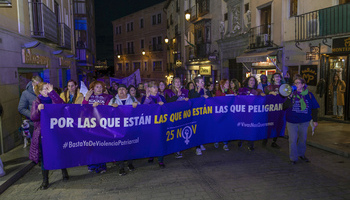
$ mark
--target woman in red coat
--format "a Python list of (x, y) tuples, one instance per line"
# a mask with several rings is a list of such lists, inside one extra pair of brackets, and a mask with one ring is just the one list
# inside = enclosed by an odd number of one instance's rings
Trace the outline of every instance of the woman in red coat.
[[(40, 189), (47, 189), (49, 185), (48, 178), (48, 173), (49, 171), (44, 168), (42, 151), (41, 144), (41, 128), (40, 123), (41, 111), (45, 106), (47, 104), (60, 104), (64, 103), (60, 97), (53, 89), (53, 85), (43, 82), (39, 82), (34, 88), (35, 93), (37, 97), (35, 101), (33, 101), (31, 112), (31, 119), (34, 123), (34, 130), (31, 142), (30, 150), (29, 155), (29, 159), (37, 163), (41, 160), (41, 164), (43, 179)], [(66, 181), (69, 179), (68, 173), (66, 169), (62, 169), (63, 180)]]

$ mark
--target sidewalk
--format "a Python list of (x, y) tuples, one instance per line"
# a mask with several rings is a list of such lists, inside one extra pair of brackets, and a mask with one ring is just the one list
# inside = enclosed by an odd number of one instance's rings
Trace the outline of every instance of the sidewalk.
[[(350, 124), (346, 123), (342, 123), (329, 121), (319, 121), (319, 125), (316, 129), (313, 137), (311, 133), (311, 128), (309, 128), (308, 139), (308, 144), (315, 147), (349, 158), (350, 156)], [(19, 179), (35, 166), (28, 158), (29, 151), (29, 147), (23, 149), (22, 144), (11, 151), (4, 154), (5, 155), (0, 155), (5, 168), (6, 174), (4, 177), (0, 177), (0, 194), (2, 193), (15, 182)]]

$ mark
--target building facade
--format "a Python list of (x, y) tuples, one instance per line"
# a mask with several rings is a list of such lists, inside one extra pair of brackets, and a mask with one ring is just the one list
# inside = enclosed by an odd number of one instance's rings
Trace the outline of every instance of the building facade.
[(76, 61), (78, 77), (79, 81), (83, 81), (89, 83), (94, 79), (94, 65), (96, 61), (96, 45), (95, 22), (95, 17), (94, 0), (73, 0), (74, 6), (74, 35), (75, 41), (74, 39)]
[(167, 61), (166, 48), (164, 40), (166, 37), (166, 15), (163, 10), (165, 2), (163, 2), (147, 8), (115, 20), (112, 22), (113, 26), (114, 59), (115, 73), (115, 77), (126, 77), (139, 69), (142, 81), (161, 80), (165, 81), (168, 74), (167, 67)]
[(209, 81), (214, 82), (220, 79), (221, 67), (219, 48), (217, 41), (221, 38), (222, 23), (224, 20), (224, 14), (226, 11), (226, 4), (223, 0), (218, 1), (202, 0), (187, 0), (183, 1), (175, 0), (168, 0), (165, 9), (167, 12), (168, 23), (167, 34), (169, 38), (168, 53), (170, 60), (169, 67), (175, 71), (175, 75), (181, 77), (185, 83), (192, 80), (198, 76), (203, 76), (207, 82)]
[(9, 1), (0, 1), (0, 87), (1, 95), (0, 102), (4, 110), (1, 120), (2, 128), (0, 131), (1, 151), (3, 153), (8, 151), (18, 145), (21, 141), (18, 131), (22, 120), (17, 108), (21, 92), (25, 89), (27, 84), (33, 76), (38, 75), (42, 77), (45, 82), (49, 82), (55, 86), (63, 88), (69, 79), (77, 79), (74, 50), (74, 26), (72, 1), (68, 0), (58, 1)]

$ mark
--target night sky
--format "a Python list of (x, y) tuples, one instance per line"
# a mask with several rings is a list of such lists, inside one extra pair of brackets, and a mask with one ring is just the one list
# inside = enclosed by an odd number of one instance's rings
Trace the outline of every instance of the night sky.
[(96, 36), (97, 60), (103, 60), (107, 59), (109, 66), (113, 66), (113, 34), (112, 21), (135, 12), (151, 6), (165, 1), (166, 0), (95, 0), (95, 14)]

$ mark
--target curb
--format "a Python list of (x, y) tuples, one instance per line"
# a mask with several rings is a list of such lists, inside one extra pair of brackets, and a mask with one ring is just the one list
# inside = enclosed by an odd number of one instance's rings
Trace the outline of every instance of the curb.
[(335, 154), (348, 158), (350, 158), (350, 156), (349, 152), (342, 151), (337, 149), (325, 146), (318, 143), (313, 142), (311, 141), (307, 141), (308, 146), (309, 145), (325, 151), (331, 152), (331, 153)]
[(0, 186), (0, 195), (13, 184), (23, 176), (36, 165), (34, 162), (30, 162), (27, 166), (23, 167), (20, 171), (15, 174), (5, 182), (1, 185)]

